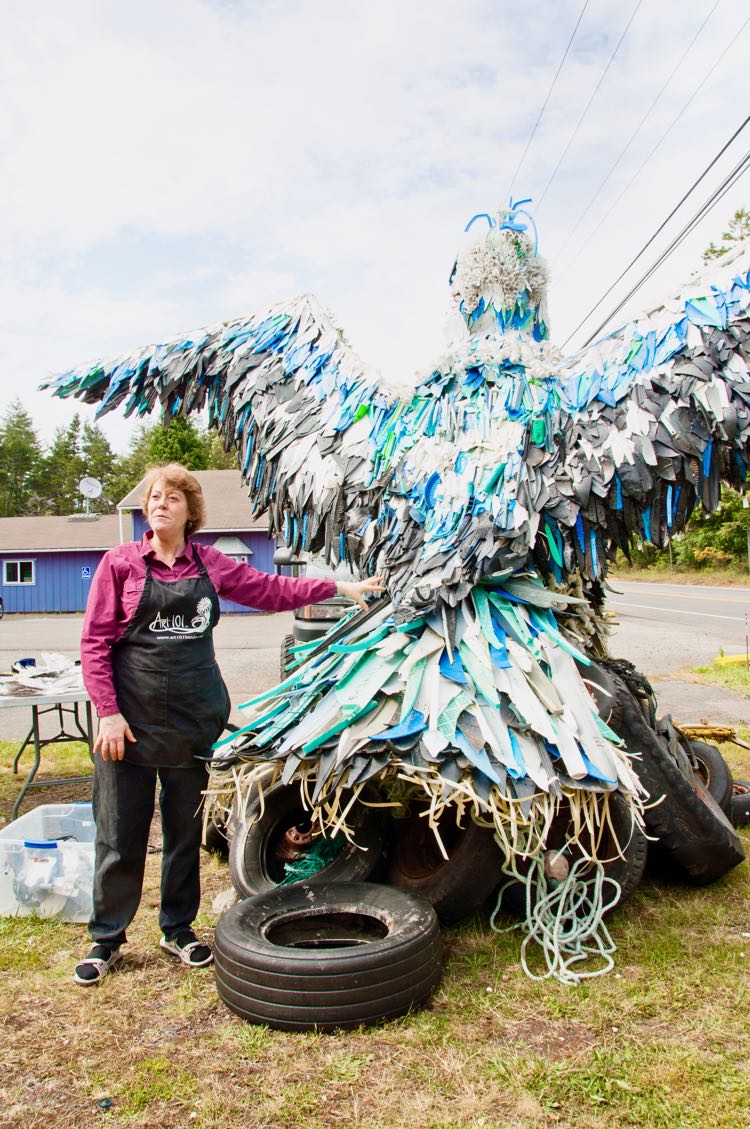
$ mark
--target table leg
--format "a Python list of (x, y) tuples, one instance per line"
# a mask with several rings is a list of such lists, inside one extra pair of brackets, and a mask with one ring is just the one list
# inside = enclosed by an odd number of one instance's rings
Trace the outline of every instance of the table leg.
[(32, 716), (33, 722), (32, 727), (34, 750), (34, 760), (12, 809), (12, 821), (17, 818), (19, 809), (25, 795), (31, 786), (39, 766), (41, 757), (41, 751), (39, 729), (39, 717), (37, 705), (32, 705)]
[(92, 712), (92, 704), (90, 700), (85, 703), (86, 713), (86, 718), (87, 738), (90, 756), (93, 761), (94, 758), (93, 746), (94, 744), (93, 719)]
[(73, 719), (78, 733), (87, 743), (89, 747), (89, 752), (92, 753), (93, 749), (92, 722), (92, 718), (91, 701), (85, 702), (86, 712), (86, 726), (85, 731), (82, 725), (79, 713), (79, 702), (74, 702), (72, 709)]
[(18, 774), (18, 767), (22, 754), (33, 739), (33, 726), (32, 726), (20, 746), (13, 762), (13, 768), (12, 770), (14, 774)]

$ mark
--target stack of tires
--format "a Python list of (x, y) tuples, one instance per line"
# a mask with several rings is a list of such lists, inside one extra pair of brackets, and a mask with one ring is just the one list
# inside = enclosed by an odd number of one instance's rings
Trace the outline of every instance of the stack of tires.
[(731, 773), (717, 748), (708, 744), (681, 737), (668, 720), (654, 725), (649, 710), (618, 673), (601, 671), (597, 674), (606, 687), (611, 705), (607, 722), (633, 755), (632, 765), (649, 798), (644, 815), (649, 835), (693, 883), (702, 885), (715, 881), (744, 860), (745, 855), (733, 822), (733, 783)]
[(221, 918), (214, 933), (215, 971), (218, 993), (227, 1006), (246, 1020), (285, 1030), (329, 1030), (354, 1027), (394, 1018), (425, 1002), (441, 981), (442, 969), (441, 937), (437, 917), (430, 904), (392, 887), (360, 882), (319, 882), (280, 887), (240, 902)]
[(313, 838), (298, 787), (261, 781), (258, 790), (247, 797), (242, 819), (231, 818), (228, 830), (230, 875), (242, 901), (224, 914), (217, 926), (214, 945), (217, 990), (227, 1006), (247, 1020), (286, 1030), (328, 1030), (353, 1027), (393, 1018), (425, 1003), (442, 977), (442, 948), (438, 916), (429, 899), (412, 892), (369, 880), (386, 877), (384, 860), (390, 822), (383, 808), (366, 805), (379, 796), (366, 790), (352, 820), (356, 844), (341, 836), (330, 859), (304, 880), (293, 880), (295, 861), (304, 860)]
[[(352, 817), (355, 844), (343, 837), (325, 843), (329, 853), (306, 871), (307, 852), (316, 841), (297, 787), (267, 781), (247, 801), (243, 819), (230, 819), (229, 829), (213, 829), (218, 840), (228, 835), (230, 877), (242, 901), (220, 918), (215, 937), (216, 981), (223, 1002), (247, 1020), (290, 1030), (327, 1030), (389, 1019), (425, 1002), (441, 980), (440, 925), (454, 924), (478, 909), (498, 888), (504, 857), (492, 831), (452, 811), (442, 817), (437, 828), (445, 855), (418, 803), (399, 820), (367, 802), (379, 800), (376, 791), (364, 794)], [(618, 881), (621, 905), (639, 885), (646, 865), (649, 841), (668, 856), (694, 884), (713, 882), (745, 858), (735, 827), (750, 820), (750, 786), (734, 780), (718, 749), (705, 743), (685, 740), (668, 721), (658, 723), (619, 674), (599, 668), (595, 671), (604, 717), (633, 755), (633, 766), (649, 798), (644, 815), (648, 839), (633, 821), (629, 807), (616, 792), (609, 796), (609, 814), (595, 848), (607, 877)], [(562, 806), (548, 834), (546, 851), (566, 856), (568, 865), (589, 855), (584, 842), (573, 839), (571, 814)], [(525, 914), (525, 886), (509, 888), (502, 904), (513, 913)]]

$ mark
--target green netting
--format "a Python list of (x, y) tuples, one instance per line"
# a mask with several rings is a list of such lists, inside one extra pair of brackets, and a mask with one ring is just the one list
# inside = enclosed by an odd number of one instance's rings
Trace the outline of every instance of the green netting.
[(286, 863), (284, 869), (284, 876), (279, 885), (286, 886), (309, 879), (327, 867), (336, 859), (343, 849), (347, 839), (342, 833), (331, 838), (320, 837), (306, 854), (298, 859)]

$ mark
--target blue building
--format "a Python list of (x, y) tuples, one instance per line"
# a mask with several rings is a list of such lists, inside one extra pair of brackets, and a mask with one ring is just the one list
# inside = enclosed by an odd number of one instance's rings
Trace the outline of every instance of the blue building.
[(77, 515), (73, 517), (20, 517), (0, 519), (0, 591), (6, 613), (23, 612), (67, 612), (82, 611), (85, 607), (91, 579), (103, 554), (120, 540), (118, 517), (113, 515)]
[[(140, 538), (147, 525), (141, 510), (141, 483), (119, 504), (117, 515), (88, 515), (0, 518), (0, 590), (6, 613), (80, 612), (85, 609), (91, 579), (104, 552), (118, 543)], [(276, 571), (273, 563), (274, 543), (269, 537), (266, 522), (251, 519), (248, 497), (237, 470), (195, 471), (204, 491), (208, 516), (207, 527), (196, 535), (195, 541), (212, 545), (229, 556), (252, 563), (258, 569), (271, 573)], [(222, 613), (246, 613), (251, 610), (222, 599)]]

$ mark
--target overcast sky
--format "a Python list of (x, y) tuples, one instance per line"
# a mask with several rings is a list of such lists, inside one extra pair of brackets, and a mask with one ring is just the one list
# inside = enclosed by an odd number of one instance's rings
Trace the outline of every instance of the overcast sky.
[[(0, 414), (17, 395), (31, 413), (44, 440), (77, 409), (34, 390), (45, 376), (98, 356), (106, 356), (311, 290), (329, 308), (359, 354), (393, 380), (409, 380), (439, 353), (448, 305), (447, 277), (467, 218), (501, 206), (583, 5), (583, 0), (546, 0), (530, 5), (485, 0), (347, 0), (38, 0), (32, 5), (5, 0), (0, 41), (0, 151), (6, 166), (0, 181)], [(601, 0), (591, 0), (512, 191), (539, 200), (595, 88), (602, 83), (535, 216), (551, 273), (552, 338), (560, 345), (742, 122), (748, 107), (746, 2), (721, 0), (685, 60), (680, 59), (714, 4), (709, 0)], [(636, 308), (668, 295), (699, 264), (703, 247), (719, 236), (733, 210), (750, 202), (750, 177), (731, 190), (635, 299)], [(599, 310), (605, 315), (748, 149), (749, 126), (722, 158), (633, 272)], [(678, 63), (669, 85), (571, 240), (572, 228)], [(125, 449), (134, 424), (105, 416), (104, 428), (117, 449)], [(620, 202), (611, 206), (668, 129), (668, 134)], [(633, 21), (604, 79), (603, 73), (634, 11)]]

